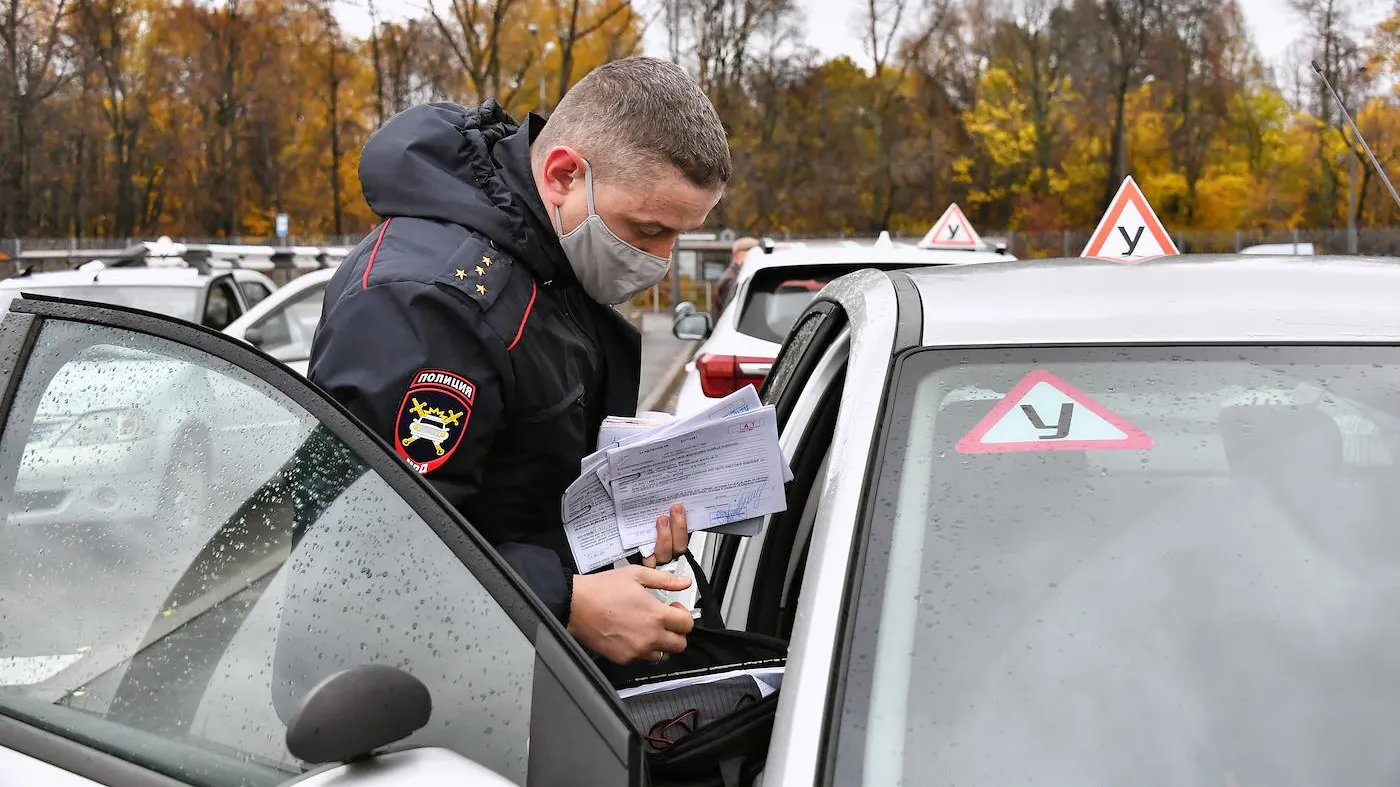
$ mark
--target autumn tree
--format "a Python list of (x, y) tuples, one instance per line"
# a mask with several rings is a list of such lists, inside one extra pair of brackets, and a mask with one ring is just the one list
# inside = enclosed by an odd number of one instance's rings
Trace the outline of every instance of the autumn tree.
[(1108, 205), (1122, 180), (1128, 173), (1128, 156), (1124, 144), (1126, 121), (1125, 111), (1128, 93), (1143, 77), (1141, 67), (1144, 61), (1151, 29), (1160, 21), (1161, 0), (1100, 0), (1096, 6), (1103, 24), (1095, 26), (1102, 38), (1098, 54), (1103, 57), (1104, 75), (1114, 111), (1109, 148), (1109, 160), (1115, 163), (1114, 174), (1105, 181), (1102, 204)]
[(141, 151), (139, 144), (146, 128), (153, 97), (149, 37), (156, 24), (153, 0), (76, 0), (74, 32), (76, 49), (83, 65), (85, 82), (94, 86), (99, 108), (107, 124), (113, 172), (111, 180), (116, 194), (115, 206), (106, 229), (118, 236), (131, 236), (150, 217), (145, 205), (138, 206), (136, 177)]
[(0, 7), (0, 115), (8, 121), (0, 133), (8, 174), (0, 184), (0, 231), (21, 235), (27, 233), (32, 209), (31, 161), (38, 108), (64, 85), (70, 76), (68, 42), (64, 21), (71, 8), (65, 0), (5, 0)]
[[(1349, 111), (1355, 112), (1357, 98), (1367, 88), (1364, 67), (1364, 54), (1356, 36), (1354, 13), (1356, 0), (1289, 0), (1289, 7), (1302, 18), (1305, 26), (1304, 40), (1311, 43), (1304, 51), (1337, 90)], [(1304, 74), (1312, 86), (1305, 109), (1319, 119), (1316, 127), (1317, 177), (1309, 187), (1312, 209), (1308, 218), (1311, 223), (1324, 226), (1331, 224), (1338, 211), (1340, 185), (1335, 158), (1325, 154), (1333, 142), (1325, 137), (1335, 134), (1346, 136), (1344, 121), (1329, 91), (1309, 70)], [(1353, 141), (1349, 145), (1359, 154)]]
[[(366, 0), (371, 29), (363, 38), (348, 35), (329, 0), (0, 0), (0, 231), (53, 235), (267, 238), (278, 213), (290, 214), (294, 236), (361, 235), (377, 221), (359, 193), (358, 164), (365, 141), (391, 116), (418, 102), (499, 100), (514, 117), (555, 104), (583, 75), (604, 62), (640, 52), (647, 25), (664, 26), (669, 52), (710, 94), (729, 135), (736, 175), (710, 224), (757, 232), (807, 234), (921, 233), (954, 200), (987, 232), (1091, 228), (1126, 171), (1136, 176), (1170, 227), (1267, 231), (1290, 227), (1341, 226), (1346, 219), (1344, 188), (1357, 190), (1357, 221), (1371, 227), (1400, 219), (1335, 106), (1305, 64), (1315, 58), (1341, 92), (1384, 167), (1400, 166), (1400, 102), (1390, 87), (1400, 75), (1400, 14), (1363, 35), (1354, 21), (1357, 0), (1292, 0), (1283, 12), (1296, 14), (1309, 28), (1277, 73), (1263, 68), (1236, 0), (846, 0), (843, 18), (804, 19), (795, 0), (432, 0), (419, 15), (384, 20), (384, 0)], [(821, 57), (804, 43), (806, 29), (818, 24), (847, 24), (863, 42), (864, 57)]]

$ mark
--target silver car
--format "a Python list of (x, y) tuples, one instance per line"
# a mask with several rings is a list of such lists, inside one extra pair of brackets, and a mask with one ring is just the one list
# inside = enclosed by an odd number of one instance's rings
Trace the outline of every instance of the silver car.
[(1400, 722), (1397, 606), (1400, 602), (1400, 532), (1393, 523), (1400, 477), (1400, 265), (1375, 259), (1182, 256), (1129, 265), (1075, 259), (849, 275), (832, 283), (799, 318), (765, 385), (764, 398), (777, 405), (793, 473), (788, 511), (770, 518), (761, 537), (726, 540), (707, 554), (730, 626), (789, 638), (789, 658), (762, 785), (1241, 784), (1389, 783), (1400, 777), (1390, 732)]

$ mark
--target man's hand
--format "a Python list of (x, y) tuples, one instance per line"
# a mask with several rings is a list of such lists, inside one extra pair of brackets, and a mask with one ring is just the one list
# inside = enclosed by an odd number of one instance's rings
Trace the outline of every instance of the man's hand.
[(647, 567), (629, 566), (598, 573), (575, 576), (568, 631), (587, 648), (620, 665), (641, 659), (659, 662), (668, 654), (683, 652), (686, 646), (686, 636), (695, 625), (691, 613), (679, 604), (665, 605), (648, 592), (648, 588), (678, 591), (689, 587), (691, 579)]
[(643, 566), (654, 567), (671, 562), (688, 549), (688, 522), (685, 508), (680, 504), (673, 504), (668, 514), (663, 514), (657, 518), (657, 538), (653, 556), (643, 559)]

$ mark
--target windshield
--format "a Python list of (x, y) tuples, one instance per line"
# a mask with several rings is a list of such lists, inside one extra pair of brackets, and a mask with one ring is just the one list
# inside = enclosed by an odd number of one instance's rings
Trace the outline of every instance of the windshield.
[(1064, 348), (916, 352), (903, 362), (889, 417), (892, 424), (872, 502), (867, 561), (857, 600), (834, 783), (877, 785), (1300, 785), (1396, 782), (1400, 769), (1393, 733), (1400, 723), (1400, 527), (1391, 504), (1400, 494), (1394, 456), (1400, 447), (1400, 353), (1394, 348)]
[[(200, 288), (172, 286), (128, 286), (98, 285), (92, 286), (36, 287), (24, 286), (19, 288), (19, 292), (30, 293), (77, 300), (83, 300), (144, 310), (161, 315), (198, 323)], [(0, 303), (6, 299), (0, 294)]]

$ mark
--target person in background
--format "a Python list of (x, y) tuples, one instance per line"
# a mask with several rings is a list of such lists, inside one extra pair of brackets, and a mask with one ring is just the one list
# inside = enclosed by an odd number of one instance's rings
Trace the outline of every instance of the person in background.
[(579, 576), (561, 523), (560, 498), (596, 445), (600, 424), (607, 415), (635, 415), (640, 378), (640, 334), (615, 308), (665, 277), (677, 236), (700, 227), (721, 197), (733, 170), (725, 132), (709, 99), (680, 67), (656, 58), (636, 57), (611, 62), (590, 73), (565, 95), (547, 122), (533, 114), (520, 126), (493, 99), (476, 108), (438, 102), (410, 108), (392, 118), (367, 142), (359, 165), (364, 196), (382, 222), (345, 260), (330, 283), (310, 356), (309, 377), (389, 443), (408, 464), (427, 478), (501, 554), (583, 646), (613, 662), (659, 661), (684, 649), (694, 622), (688, 610), (660, 602), (648, 589), (684, 590), (691, 580), (655, 568), (684, 552), (688, 541), (685, 511), (679, 505), (658, 513), (655, 555), (641, 564)]
[(728, 302), (732, 299), (739, 269), (743, 264), (745, 255), (753, 248), (759, 245), (759, 240), (752, 237), (742, 237), (734, 242), (732, 249), (732, 258), (716, 285), (714, 298), (710, 310), (712, 323), (718, 320)]

